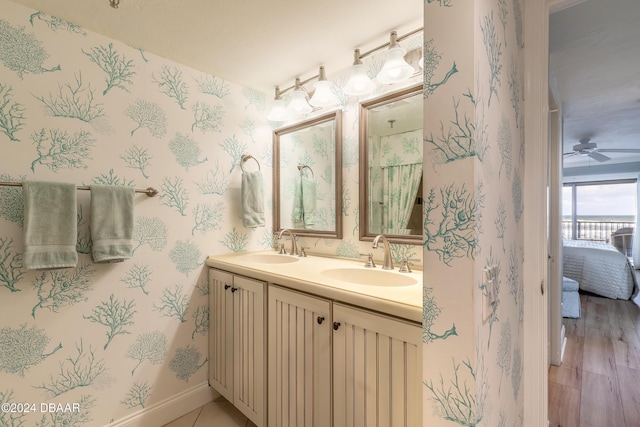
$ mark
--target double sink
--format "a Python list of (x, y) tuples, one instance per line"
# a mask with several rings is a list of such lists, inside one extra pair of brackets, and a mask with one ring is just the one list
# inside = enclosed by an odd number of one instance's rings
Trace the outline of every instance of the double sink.
[[(383, 270), (379, 268), (365, 268), (363, 265), (359, 266), (331, 266), (333, 259), (312, 257), (303, 258), (291, 255), (272, 253), (249, 253), (238, 256), (238, 261), (254, 264), (271, 265), (298, 263), (308, 263), (320, 261), (327, 264), (327, 267), (319, 270), (320, 274), (328, 278), (350, 284), (377, 286), (396, 287), (411, 286), (419, 284), (419, 278), (417, 274), (407, 273), (401, 273), (395, 270)], [(356, 263), (356, 261), (347, 261)]]

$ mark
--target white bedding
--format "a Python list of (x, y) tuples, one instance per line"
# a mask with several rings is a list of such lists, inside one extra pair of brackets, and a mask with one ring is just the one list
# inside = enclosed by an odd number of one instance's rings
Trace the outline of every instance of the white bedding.
[(636, 295), (638, 287), (635, 276), (634, 270), (628, 258), (608, 243), (577, 240), (563, 240), (563, 275), (577, 281), (580, 289), (613, 299), (628, 299)]

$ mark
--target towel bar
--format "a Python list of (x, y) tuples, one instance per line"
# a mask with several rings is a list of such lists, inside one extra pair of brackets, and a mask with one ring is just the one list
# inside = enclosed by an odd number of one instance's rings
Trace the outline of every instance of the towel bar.
[[(149, 197), (153, 197), (157, 195), (158, 191), (153, 187), (149, 187), (145, 189), (135, 189), (134, 191), (137, 193), (144, 193)], [(10, 182), (0, 181), (0, 186), (9, 186), (22, 187), (22, 182)], [(77, 190), (90, 190), (90, 186), (77, 186)]]

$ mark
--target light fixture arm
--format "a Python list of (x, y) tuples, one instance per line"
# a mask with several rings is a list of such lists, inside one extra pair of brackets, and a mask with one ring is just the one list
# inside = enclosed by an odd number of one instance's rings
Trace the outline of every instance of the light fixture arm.
[[(358, 61), (378, 51), (391, 46), (393, 38), (395, 42), (399, 42), (420, 32), (423, 31), (424, 27), (420, 27), (401, 36), (397, 36), (397, 34), (394, 30), (391, 34), (390, 41), (376, 47), (359, 55)], [(394, 36), (395, 33), (395, 38)]]
[[(284, 89), (280, 89), (276, 86), (277, 92), (278, 90), (277, 94), (282, 95), (292, 90), (294, 90), (299, 87), (305, 90), (306, 91), (306, 89), (304, 89), (304, 85), (312, 81), (320, 78), (320, 74), (318, 74), (305, 80), (301, 81), (299, 77), (296, 77), (295, 82), (295, 84)], [(324, 69), (323, 67), (320, 68)]]

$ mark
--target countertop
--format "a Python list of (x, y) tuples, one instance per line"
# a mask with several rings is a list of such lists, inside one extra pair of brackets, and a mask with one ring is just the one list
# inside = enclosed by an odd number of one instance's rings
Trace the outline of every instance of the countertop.
[[(414, 269), (412, 273), (400, 273), (397, 267), (393, 270), (381, 270), (380, 266), (374, 269), (364, 268), (364, 260), (328, 257), (311, 254), (288, 263), (255, 262), (260, 259), (278, 261), (272, 257), (286, 257), (288, 261), (292, 261), (294, 257), (287, 255), (279, 255), (274, 251), (261, 251), (208, 256), (206, 263), (207, 266), (271, 283), (350, 305), (357, 306), (418, 323), (422, 323), (422, 271)], [(361, 278), (358, 269), (362, 269), (362, 276), (376, 277), (383, 275), (385, 284), (378, 285), (366, 284), (366, 277)], [(363, 283), (356, 283), (349, 281), (347, 276), (355, 277)], [(415, 282), (415, 284), (398, 285), (405, 282)]]

